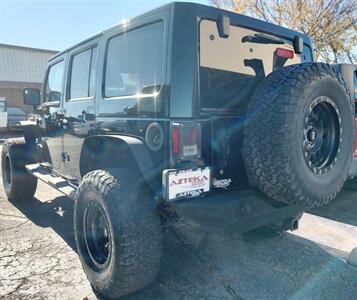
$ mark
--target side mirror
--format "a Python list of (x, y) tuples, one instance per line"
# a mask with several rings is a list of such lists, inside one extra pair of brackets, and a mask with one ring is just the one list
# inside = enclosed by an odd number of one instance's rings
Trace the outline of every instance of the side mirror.
[(25, 88), (23, 91), (23, 101), (25, 105), (36, 106), (40, 105), (41, 101), (40, 96), (40, 91), (39, 89), (31, 88)]
[(55, 91), (51, 91), (48, 96), (48, 102), (60, 102), (61, 100), (61, 92)]

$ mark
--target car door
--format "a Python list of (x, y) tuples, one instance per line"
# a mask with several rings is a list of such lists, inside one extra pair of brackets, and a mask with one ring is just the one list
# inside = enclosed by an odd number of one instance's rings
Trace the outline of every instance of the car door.
[(79, 179), (80, 178), (79, 163), (81, 149), (84, 139), (88, 136), (94, 134), (95, 112), (95, 90), (97, 62), (97, 52), (98, 44), (94, 44), (84, 45), (79, 49), (74, 50), (70, 55), (67, 77), (66, 98), (63, 105), (64, 120), (63, 127), (63, 142), (62, 163), (61, 172), (65, 175)]
[(50, 62), (47, 71), (42, 93), (42, 104), (39, 111), (41, 118), (41, 126), (43, 130), (43, 142), (48, 147), (50, 159), (50, 162), (54, 168), (58, 170), (61, 168), (62, 160), (62, 138), (63, 134), (62, 125), (62, 119), (63, 115), (62, 108), (62, 104), (64, 96), (65, 57), (62, 56)]

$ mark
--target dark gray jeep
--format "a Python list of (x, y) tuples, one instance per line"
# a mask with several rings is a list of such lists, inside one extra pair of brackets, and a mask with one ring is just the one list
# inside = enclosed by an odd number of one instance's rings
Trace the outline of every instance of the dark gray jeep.
[(219, 230), (234, 232), (273, 223), (281, 229), (294, 229), (303, 209), (324, 205), (333, 199), (345, 183), (353, 156), (355, 131), (354, 126), (355, 107), (352, 93), (355, 83), (356, 67), (348, 65), (335, 66), (314, 62), (310, 38), (300, 33), (251, 18), (203, 5), (173, 2), (102, 32), (54, 56), (49, 62), (42, 90), (24, 89), (24, 102), (33, 106), (33, 113), (22, 125), (24, 138), (7, 140), (2, 149), (2, 169), (4, 189), (11, 202), (29, 201), (35, 193), (38, 178), (75, 200), (74, 229), (78, 252), (85, 272), (93, 287), (99, 294), (112, 298), (133, 292), (150, 284), (159, 270), (161, 251), (162, 227), (179, 218), (191, 219), (210, 231)]

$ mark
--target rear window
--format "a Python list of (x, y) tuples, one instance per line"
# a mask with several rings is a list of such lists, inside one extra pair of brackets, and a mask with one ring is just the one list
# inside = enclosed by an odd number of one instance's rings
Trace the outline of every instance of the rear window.
[(280, 48), (293, 51), (293, 47), (289, 41), (279, 40), (283, 43), (268, 43), (253, 38), (258, 32), (236, 26), (230, 26), (230, 34), (228, 38), (220, 38), (218, 31), (216, 21), (203, 20), (200, 24), (200, 67), (199, 71), (200, 93), (200, 98), (201, 108), (206, 109), (238, 110), (245, 108), (255, 89), (263, 78), (274, 70), (275, 68), (301, 62), (301, 56), (294, 53), (294, 58), (290, 59), (278, 60), (275, 54), (276, 49)]

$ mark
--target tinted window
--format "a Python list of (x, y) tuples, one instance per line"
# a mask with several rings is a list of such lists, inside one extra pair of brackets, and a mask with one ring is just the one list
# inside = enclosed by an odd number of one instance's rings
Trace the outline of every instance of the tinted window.
[(71, 66), (70, 83), (69, 99), (86, 98), (94, 95), (95, 73), (95, 65), (94, 61), (96, 56), (96, 48), (92, 48), (77, 54), (73, 56)]
[(91, 59), (90, 75), (89, 82), (89, 96), (94, 96), (95, 88), (96, 70), (96, 64), (97, 48), (92, 48)]
[(105, 81), (105, 97), (126, 96), (140, 94), (152, 94), (160, 88), (162, 81), (163, 36), (163, 22), (159, 22), (154, 24), (148, 25), (111, 38), (108, 45)]
[(209, 20), (204, 20), (200, 22), (200, 36), (199, 40), (200, 60), (199, 78), (200, 88), (200, 103), (203, 108), (212, 109), (235, 110), (245, 109), (254, 91), (264, 77), (276, 69), (287, 65), (296, 64), (301, 62), (301, 55), (295, 53), (291, 59), (278, 58), (276, 54), (277, 47), (285, 50), (293, 52), (292, 41), (281, 40), (279, 44), (273, 43), (263, 43), (255, 36), (258, 32), (253, 30), (236, 26), (230, 26), (230, 36), (226, 38), (220, 38), (218, 31), (217, 23)]
[(49, 101), (60, 100), (63, 90), (63, 79), (64, 65), (64, 61), (62, 61), (55, 64), (50, 67), (47, 79), (47, 81), (45, 93), (45, 102)]

